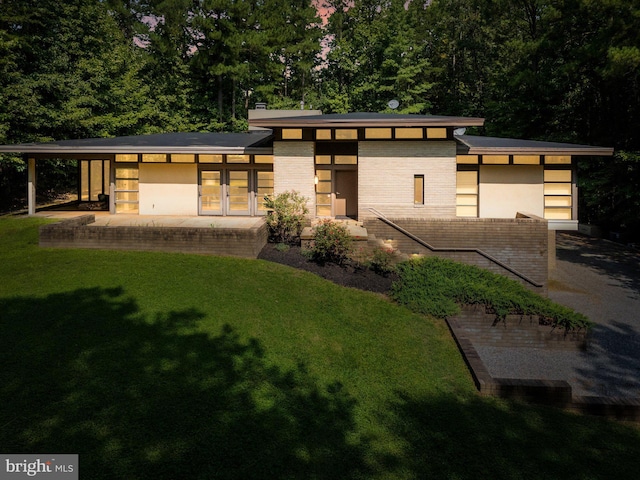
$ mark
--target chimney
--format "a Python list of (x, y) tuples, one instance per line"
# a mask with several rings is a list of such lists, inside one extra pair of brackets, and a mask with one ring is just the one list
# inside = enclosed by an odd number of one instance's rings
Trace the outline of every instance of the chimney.
[(258, 110), (266, 110), (267, 108), (267, 103), (263, 102), (257, 102), (255, 105), (255, 109)]

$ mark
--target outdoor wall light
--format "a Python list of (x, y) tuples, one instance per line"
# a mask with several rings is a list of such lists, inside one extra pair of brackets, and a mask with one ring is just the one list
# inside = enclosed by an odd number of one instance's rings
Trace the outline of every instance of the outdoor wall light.
[(315, 177), (314, 175), (314, 184), (317, 185), (318, 185), (319, 181), (317, 174)]

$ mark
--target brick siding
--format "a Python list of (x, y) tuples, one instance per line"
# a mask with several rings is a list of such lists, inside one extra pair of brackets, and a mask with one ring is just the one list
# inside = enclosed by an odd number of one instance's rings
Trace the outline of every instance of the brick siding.
[(455, 218), (444, 219), (430, 218), (392, 218), (391, 221), (435, 248), (474, 248), (482, 251), (543, 286), (535, 287), (492, 261), (474, 252), (433, 252), (377, 218), (364, 220), (364, 226), (380, 240), (391, 240), (390, 244), (404, 254), (434, 255), (477, 266), (519, 281), (524, 285), (539, 293), (546, 294), (548, 277), (548, 230), (546, 221), (534, 218), (500, 219), (477, 219)]
[(139, 226), (90, 226), (95, 220), (93, 215), (84, 215), (80, 217), (40, 227), (39, 236), (39, 245), (43, 247), (66, 248), (80, 248), (114, 250), (163, 251), (255, 258), (267, 242), (267, 226), (263, 223), (256, 227), (243, 229), (225, 228), (195, 228)]

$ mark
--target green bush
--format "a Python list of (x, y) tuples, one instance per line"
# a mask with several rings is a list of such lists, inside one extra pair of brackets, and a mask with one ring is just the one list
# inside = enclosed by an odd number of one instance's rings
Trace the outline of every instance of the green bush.
[(386, 276), (395, 271), (395, 267), (394, 262), (395, 252), (393, 249), (378, 247), (373, 250), (370, 257), (366, 260), (365, 265), (375, 273)]
[(345, 263), (349, 258), (352, 248), (352, 239), (347, 229), (343, 224), (329, 220), (323, 220), (313, 228), (313, 236), (309, 247), (305, 253), (310, 259), (318, 263), (322, 264), (330, 262), (340, 265)]
[(299, 242), (299, 237), (303, 227), (305, 217), (308, 213), (307, 202), (307, 198), (294, 191), (288, 191), (272, 196), (266, 196), (264, 199), (264, 205), (268, 211), (266, 221), (269, 231), (269, 241), (276, 243), (293, 244)]
[(459, 306), (467, 304), (482, 304), (495, 313), (498, 319), (503, 319), (509, 314), (537, 315), (541, 323), (572, 330), (590, 327), (591, 323), (585, 316), (526, 289), (520, 283), (479, 268), (436, 257), (427, 257), (397, 264), (399, 280), (393, 283), (391, 294), (396, 301), (417, 312), (443, 318), (457, 314), (460, 310)]

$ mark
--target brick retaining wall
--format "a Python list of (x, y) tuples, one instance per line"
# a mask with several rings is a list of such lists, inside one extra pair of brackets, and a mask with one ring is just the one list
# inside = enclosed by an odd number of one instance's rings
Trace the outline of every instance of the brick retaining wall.
[(474, 252), (434, 252), (414, 241), (378, 218), (368, 218), (364, 220), (365, 229), (381, 240), (391, 240), (390, 245), (406, 254), (434, 255), (477, 266), (519, 281), (536, 292), (546, 294), (548, 277), (548, 243), (549, 239), (547, 222), (537, 218), (496, 219), (436, 218), (428, 219), (394, 218), (390, 220), (433, 247), (449, 249), (464, 248), (473, 248), (481, 250), (543, 286), (535, 287), (492, 261)]
[(66, 248), (85, 248), (119, 250), (164, 251), (256, 258), (261, 250), (266, 245), (268, 234), (266, 224), (250, 228), (205, 228), (183, 227), (125, 226), (90, 226), (95, 220), (95, 215), (84, 215), (53, 224), (41, 226), (39, 232), (39, 245), (43, 247)]

